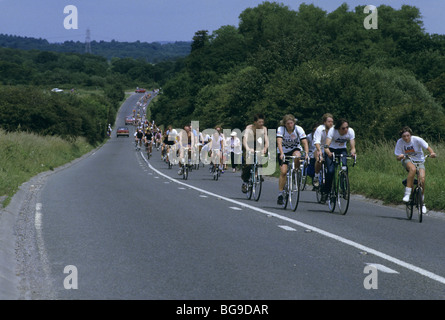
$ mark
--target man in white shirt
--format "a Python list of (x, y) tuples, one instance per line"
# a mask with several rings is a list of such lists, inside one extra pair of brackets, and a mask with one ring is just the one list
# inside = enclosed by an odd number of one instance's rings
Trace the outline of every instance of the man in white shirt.
[(313, 143), (315, 147), (314, 154), (314, 158), (316, 159), (315, 166), (315, 173), (313, 181), (314, 186), (317, 187), (319, 186), (319, 173), (321, 169), (322, 164), (321, 164), (324, 159), (324, 146), (326, 141), (326, 137), (328, 132), (334, 123), (334, 119), (332, 114), (327, 113), (323, 115), (322, 120), (323, 124), (318, 127), (315, 131), (313, 135)]

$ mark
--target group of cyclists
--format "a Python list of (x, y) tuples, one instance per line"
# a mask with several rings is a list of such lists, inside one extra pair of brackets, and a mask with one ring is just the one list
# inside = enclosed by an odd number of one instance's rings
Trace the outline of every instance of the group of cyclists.
[[(270, 157), (270, 142), (264, 114), (254, 114), (253, 122), (247, 125), (240, 138), (235, 130), (231, 131), (227, 137), (223, 134), (222, 125), (217, 125), (211, 130), (200, 131), (189, 123), (180, 130), (173, 129), (171, 125), (164, 130), (156, 126), (154, 121), (141, 120), (138, 124), (135, 134), (136, 144), (145, 144), (147, 154), (151, 156), (153, 143), (159, 151), (161, 150), (161, 159), (170, 164), (178, 164), (179, 168), (178, 174), (182, 176), (185, 165), (204, 163), (210, 164), (210, 168), (218, 169), (223, 174), (230, 164), (234, 173), (241, 164), (242, 193), (247, 192), (252, 166), (246, 159), (256, 151), (263, 157)], [(295, 167), (299, 168), (302, 161), (306, 162), (307, 175), (312, 178), (312, 184), (315, 191), (318, 187), (321, 195), (321, 203), (325, 203), (332, 187), (332, 181), (335, 169), (335, 157), (341, 156), (341, 166), (347, 169), (347, 156), (356, 158), (355, 130), (349, 126), (349, 120), (342, 118), (335, 120), (331, 113), (327, 113), (322, 116), (320, 123), (313, 124), (310, 134), (306, 134), (304, 129), (297, 124), (297, 119), (289, 113), (283, 117), (276, 131), (276, 152), (279, 171), (277, 204), (282, 206), (284, 199), (283, 195), (289, 163), (288, 157), (292, 156), (295, 162)], [(400, 138), (397, 142), (394, 152), (397, 160), (401, 161), (403, 167), (407, 172), (407, 177), (405, 193), (402, 200), (406, 203), (410, 200), (411, 191), (415, 182), (415, 175), (419, 172), (420, 182), (424, 188), (425, 182), (424, 149), (428, 150), (430, 158), (436, 157), (435, 152), (424, 139), (414, 135), (410, 127), (404, 127), (400, 132)], [(324, 183), (320, 186), (320, 176), (323, 165), (325, 169), (324, 176)], [(428, 212), (423, 201), (422, 213)]]

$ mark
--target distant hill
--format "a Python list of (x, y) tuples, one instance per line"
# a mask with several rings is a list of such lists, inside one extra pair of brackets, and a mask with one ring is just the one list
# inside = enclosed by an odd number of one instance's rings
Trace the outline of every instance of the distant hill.
[[(191, 42), (180, 41), (176, 42), (156, 42), (150, 43), (137, 41), (135, 42), (120, 42), (113, 40), (111, 42), (101, 41), (91, 41), (91, 53), (102, 56), (110, 60), (114, 57), (125, 58), (130, 58), (141, 59), (147, 62), (154, 63), (165, 61), (187, 56), (191, 50)], [(30, 50), (34, 49), (44, 51), (79, 53), (85, 53), (85, 42), (66, 41), (62, 43), (49, 43), (46, 39), (0, 34), (0, 47), (13, 48), (17, 49)]]

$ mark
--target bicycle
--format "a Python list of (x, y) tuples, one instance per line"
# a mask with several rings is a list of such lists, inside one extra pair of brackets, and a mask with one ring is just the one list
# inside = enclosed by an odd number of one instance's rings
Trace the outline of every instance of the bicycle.
[(188, 157), (188, 153), (190, 149), (190, 147), (184, 147), (184, 156), (181, 160), (182, 166), (182, 175), (184, 180), (187, 180), (188, 178), (189, 171), (191, 171), (191, 160), (189, 156)]
[(325, 161), (322, 161), (321, 164), (321, 169), (319, 173), (319, 183), (318, 187), (314, 187), (316, 192), (316, 197), (317, 203), (322, 203), (323, 191), (325, 189), (326, 179), (326, 170)]
[(152, 149), (151, 143), (153, 142), (148, 142), (150, 143), (145, 143), (145, 150), (147, 155), (147, 159), (149, 160), (151, 156), (152, 153), (151, 150), (152, 152), (151, 147)]
[(300, 173), (301, 173), (299, 182), (301, 191), (305, 190), (305, 189), (307, 182), (307, 173), (309, 164), (305, 157), (301, 157), (302, 161), (303, 160), (300, 164)]
[[(282, 206), (285, 210), (289, 203), (292, 211), (296, 211), (299, 201), (301, 185), (302, 177), (301, 164), (298, 168), (295, 163), (295, 159), (301, 157), (295, 156), (285, 156), (283, 161), (289, 160), (288, 168), (286, 176), (286, 182), (285, 186), (283, 190), (283, 199), (284, 201)], [(301, 159), (305, 159), (302, 156)]]
[(139, 139), (138, 138), (135, 142), (135, 149), (136, 151), (140, 151), (141, 149), (141, 140)]
[[(417, 161), (413, 160), (409, 155), (406, 155), (405, 158), (410, 159), (416, 167), (416, 177), (414, 181), (415, 188), (412, 188), (409, 202), (406, 203), (406, 212), (408, 220), (412, 220), (413, 210), (415, 206), (417, 210), (419, 223), (421, 223), (423, 219), (423, 214), (422, 210), (423, 204), (423, 186), (420, 179), (419, 174), (419, 170), (416, 164), (424, 163), (424, 161)], [(407, 178), (401, 182), (406, 186)], [(425, 161), (429, 156), (430, 155), (425, 155)]]
[[(335, 209), (337, 203), (340, 214), (345, 215), (348, 211), (350, 199), (350, 187), (348, 173), (348, 169), (347, 165), (343, 165), (342, 160), (345, 156), (347, 160), (354, 159), (353, 167), (356, 163), (356, 157), (349, 155), (344, 156), (343, 154), (336, 155), (334, 152), (333, 156), (334, 168), (335, 166), (330, 192), (328, 196), (328, 201), (329, 211), (332, 213)], [(336, 174), (338, 166), (339, 168), (338, 173)], [(338, 179), (335, 177), (338, 176)]]
[(213, 149), (212, 152), (212, 159), (218, 161), (212, 161), (212, 162), (209, 168), (210, 173), (212, 173), (213, 177), (214, 180), (217, 181), (221, 175), (222, 172), (220, 166), (218, 158), (219, 156), (220, 149)]
[[(247, 184), (247, 191), (246, 195), (249, 200), (253, 197), (255, 201), (259, 200), (261, 194), (263, 178), (262, 177), (259, 173), (259, 168), (260, 164), (258, 162), (258, 154), (262, 151), (256, 151), (253, 153), (254, 157), (254, 160), (250, 170), (250, 176), (249, 180)], [(249, 152), (249, 157), (250, 157), (252, 153)]]

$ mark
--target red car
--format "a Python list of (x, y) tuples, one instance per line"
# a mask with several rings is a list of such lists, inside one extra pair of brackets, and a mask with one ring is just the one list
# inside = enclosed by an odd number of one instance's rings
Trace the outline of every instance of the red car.
[(126, 117), (125, 121), (125, 125), (133, 125), (135, 120), (133, 117)]
[(129, 137), (129, 129), (126, 127), (120, 127), (117, 129), (116, 136), (117, 137), (122, 136), (126, 136)]
[(141, 88), (137, 88), (135, 91), (135, 93), (145, 93), (146, 91), (146, 89)]

